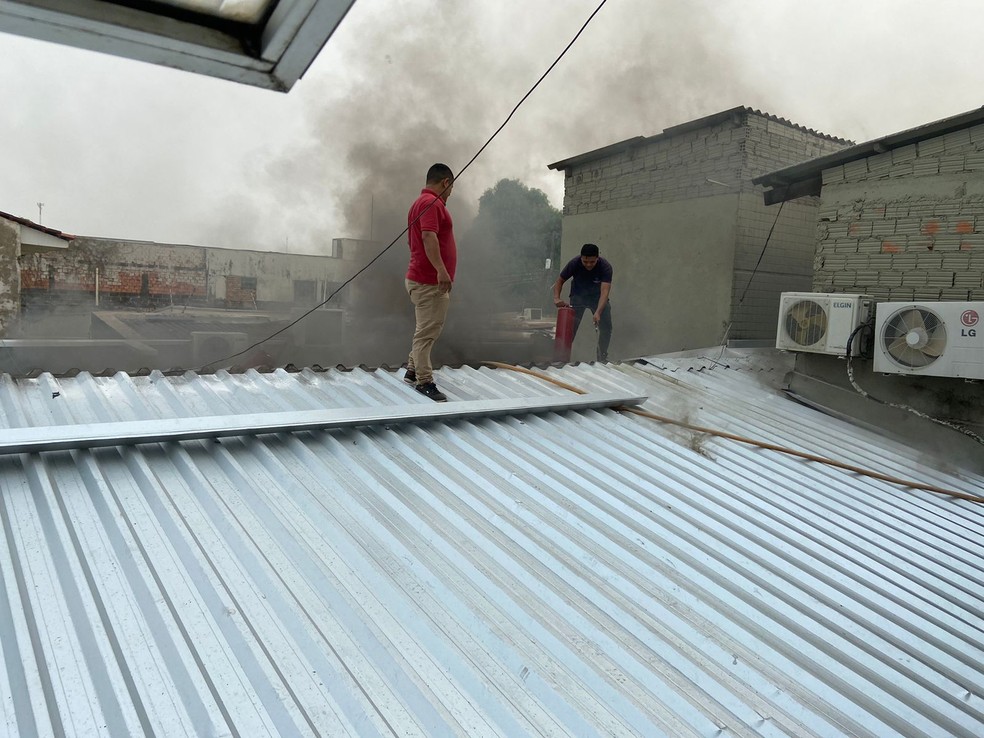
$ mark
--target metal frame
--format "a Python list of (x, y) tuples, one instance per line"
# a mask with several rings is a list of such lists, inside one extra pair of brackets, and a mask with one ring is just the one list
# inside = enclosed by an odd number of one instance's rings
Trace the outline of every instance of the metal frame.
[[(262, 29), (233, 25), (223, 28), (187, 13), (177, 17), (96, 0), (0, 0), (0, 32), (6, 32), (152, 63), (278, 91), (288, 91), (304, 73), (356, 0), (281, 0)], [(250, 51), (252, 36), (260, 38), (259, 51)]]
[(0, 443), (0, 455), (93, 448), (258, 435), (425, 422), (606, 408), (642, 404), (648, 397), (617, 394), (562, 395), (550, 397), (449, 402), (366, 408), (353, 408), (190, 418), (181, 418), (8, 429)]

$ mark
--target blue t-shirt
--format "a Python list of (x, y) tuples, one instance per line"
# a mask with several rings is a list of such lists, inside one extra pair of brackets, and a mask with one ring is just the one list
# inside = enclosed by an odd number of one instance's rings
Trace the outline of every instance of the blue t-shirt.
[(577, 256), (569, 261), (561, 271), (560, 276), (563, 280), (571, 279), (570, 303), (577, 304), (597, 303), (601, 295), (601, 283), (612, 283), (613, 270), (611, 264), (605, 259), (600, 257), (593, 269), (589, 270), (582, 264), (581, 257)]

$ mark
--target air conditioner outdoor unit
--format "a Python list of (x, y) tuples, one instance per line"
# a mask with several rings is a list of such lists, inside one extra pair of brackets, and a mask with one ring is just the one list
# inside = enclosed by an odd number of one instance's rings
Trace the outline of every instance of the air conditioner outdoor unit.
[[(245, 349), (249, 343), (247, 333), (233, 332), (193, 331), (191, 337), (192, 360), (197, 367), (207, 363), (218, 362), (224, 364), (235, 363), (234, 359), (227, 359), (232, 355)], [(240, 360), (246, 357), (235, 357)]]
[(887, 302), (878, 304), (876, 312), (874, 363), (873, 367), (875, 372), (975, 379), (984, 379), (984, 326), (980, 323), (984, 312), (984, 302)]
[(530, 321), (535, 320), (537, 321), (542, 320), (542, 308), (524, 308), (523, 312), (523, 316), (524, 320)]
[[(871, 296), (855, 294), (786, 292), (781, 294), (776, 343), (776, 347), (783, 350), (839, 355), (846, 355), (848, 340), (857, 327), (870, 319), (873, 302)], [(860, 353), (860, 332), (855, 336), (851, 349), (853, 355)]]

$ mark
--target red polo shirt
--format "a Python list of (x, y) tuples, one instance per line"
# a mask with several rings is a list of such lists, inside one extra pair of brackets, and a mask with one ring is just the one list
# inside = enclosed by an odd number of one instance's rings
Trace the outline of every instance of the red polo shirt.
[(442, 260), (452, 280), (454, 279), (456, 267), (456, 247), (451, 216), (443, 200), (432, 190), (425, 187), (408, 212), (410, 260), (406, 278), (424, 284), (438, 284), (437, 272), (428, 259), (424, 249), (422, 231), (429, 231), (437, 234)]

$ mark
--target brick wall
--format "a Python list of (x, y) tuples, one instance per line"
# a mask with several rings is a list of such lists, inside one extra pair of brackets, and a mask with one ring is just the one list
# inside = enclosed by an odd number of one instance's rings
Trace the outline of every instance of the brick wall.
[(813, 258), (817, 213), (817, 199), (813, 198), (786, 202), (779, 213), (779, 205), (765, 206), (761, 194), (749, 192), (741, 195), (739, 202), (738, 229), (733, 284), (730, 339), (767, 338), (774, 335), (781, 292), (790, 291), (810, 291), (813, 275)]
[(225, 276), (225, 303), (227, 307), (255, 307), (257, 295), (257, 283), (256, 278), (233, 275)]
[(759, 175), (832, 152), (844, 147), (847, 142), (834, 140), (790, 123), (785, 123), (757, 113), (747, 111), (698, 129), (653, 138), (633, 148), (570, 167), (566, 172), (564, 214), (573, 215), (688, 199), (721, 195), (731, 188), (751, 189), (750, 180)]
[(728, 120), (703, 128), (653, 140), (636, 148), (569, 168), (565, 180), (564, 215), (575, 215), (710, 196), (717, 196), (727, 192), (720, 186), (706, 181), (709, 177), (730, 184), (739, 181), (744, 159), (743, 143), (745, 135), (743, 116), (734, 116)]
[(824, 171), (814, 267), (813, 290), (827, 292), (861, 292), (892, 301), (984, 300), (984, 124), (921, 142)]
[(774, 336), (780, 297), (783, 291), (808, 291), (812, 281), (816, 226), (819, 202), (817, 198), (803, 198), (781, 205), (764, 206), (761, 190), (747, 183), (754, 177), (841, 149), (848, 143), (822, 136), (792, 124), (749, 113), (746, 119), (744, 140), (741, 145), (743, 153), (741, 195), (739, 199), (737, 239), (735, 254), (730, 339), (760, 339)]
[(21, 287), (29, 299), (49, 302), (53, 300), (86, 301), (95, 299), (97, 270), (98, 274), (100, 301), (128, 301), (141, 298), (151, 302), (175, 299), (205, 298), (206, 279), (204, 251), (201, 247), (164, 245), (80, 238), (73, 240), (65, 250), (34, 250), (20, 256)]

